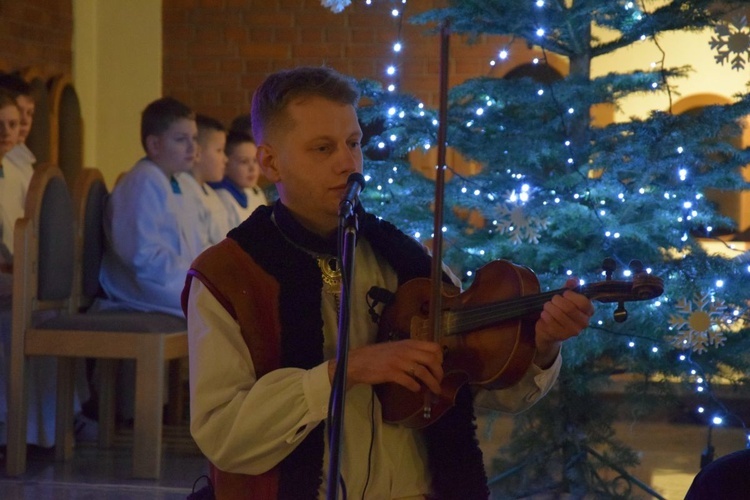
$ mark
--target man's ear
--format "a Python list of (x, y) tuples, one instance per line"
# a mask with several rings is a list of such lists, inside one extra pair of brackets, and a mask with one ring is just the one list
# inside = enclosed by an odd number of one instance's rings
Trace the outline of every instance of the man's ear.
[(270, 182), (275, 183), (280, 180), (280, 174), (277, 167), (275, 153), (273, 147), (267, 144), (262, 144), (257, 146), (256, 158), (261, 169), (264, 175)]

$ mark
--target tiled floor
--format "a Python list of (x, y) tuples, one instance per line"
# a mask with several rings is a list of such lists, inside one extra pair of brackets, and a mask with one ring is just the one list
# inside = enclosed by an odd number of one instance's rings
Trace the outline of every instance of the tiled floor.
[[(27, 472), (19, 478), (8, 478), (4, 472), (4, 460), (0, 460), (0, 500), (130, 500), (184, 500), (191, 491), (194, 481), (206, 472), (206, 463), (184, 428), (166, 428), (165, 432), (162, 477), (158, 480), (138, 480), (130, 478), (131, 452), (128, 434), (118, 434), (114, 448), (100, 451), (94, 444), (78, 445), (72, 461), (65, 463), (54, 462), (54, 450), (29, 449)], [(632, 472), (635, 476), (668, 500), (681, 500), (699, 469), (700, 456), (706, 445), (706, 428), (694, 425), (678, 425), (662, 423), (641, 422), (632, 425), (623, 423), (616, 427), (617, 436), (639, 452), (642, 464)], [(490, 457), (509, 435), (509, 421), (504, 417), (493, 421), (492, 428), (488, 428), (486, 419), (480, 419), (479, 429), (485, 456)], [(741, 428), (717, 428), (712, 432), (716, 458), (741, 448), (746, 440)], [(639, 498), (650, 498), (639, 490)]]
[[(641, 464), (629, 473), (667, 500), (682, 500), (700, 468), (701, 454), (705, 451), (707, 443), (707, 426), (669, 423), (665, 421), (640, 421), (634, 422), (621, 422), (615, 425), (616, 437), (638, 453)], [(479, 418), (478, 433), (486, 462), (506, 441), (511, 432), (510, 417), (500, 417), (492, 421), (491, 427), (487, 426), (490, 420)], [(747, 442), (746, 431), (738, 427), (715, 427), (712, 432), (712, 443), (715, 459), (732, 452), (743, 449)], [(636, 498), (647, 499), (652, 497), (634, 486), (633, 494)]]
[(161, 478), (157, 480), (146, 480), (132, 479), (130, 475), (132, 460), (130, 444), (128, 436), (119, 435), (114, 447), (108, 450), (100, 450), (92, 443), (78, 444), (72, 461), (64, 463), (54, 462), (54, 451), (29, 447), (26, 473), (16, 479), (6, 476), (4, 460), (0, 461), (0, 500), (126, 500), (130, 499), (151, 500), (184, 500), (191, 491), (195, 481), (206, 472), (206, 462), (190, 440), (184, 429), (166, 429), (165, 434)]

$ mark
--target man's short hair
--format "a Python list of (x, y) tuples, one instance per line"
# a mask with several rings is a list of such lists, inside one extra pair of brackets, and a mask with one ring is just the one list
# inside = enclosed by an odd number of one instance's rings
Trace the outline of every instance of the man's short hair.
[(287, 106), (294, 100), (301, 97), (321, 97), (335, 102), (357, 106), (360, 97), (360, 93), (354, 80), (330, 68), (324, 67), (304, 67), (279, 71), (268, 76), (253, 94), (251, 113), (253, 134), (257, 141), (263, 142), (268, 131), (275, 128), (289, 125), (286, 113)]
[(228, 132), (225, 148), (225, 153), (227, 156), (231, 155), (235, 148), (239, 145), (245, 143), (254, 143), (253, 136), (243, 132), (239, 131), (232, 131)]
[(198, 132), (198, 141), (204, 140), (207, 132), (226, 132), (224, 125), (218, 120), (214, 118), (204, 115), (200, 114), (196, 114), (196, 121)]
[(17, 72), (12, 73), (0, 73), (0, 88), (5, 89), (14, 95), (14, 97), (22, 96), (29, 97), (33, 97), (31, 85), (24, 80)]
[(191, 108), (176, 99), (169, 97), (163, 97), (152, 102), (146, 107), (142, 113), (141, 122), (141, 142), (145, 150), (147, 149), (146, 142), (146, 138), (151, 135), (159, 135), (163, 133), (175, 122), (181, 119), (195, 120), (195, 115)]

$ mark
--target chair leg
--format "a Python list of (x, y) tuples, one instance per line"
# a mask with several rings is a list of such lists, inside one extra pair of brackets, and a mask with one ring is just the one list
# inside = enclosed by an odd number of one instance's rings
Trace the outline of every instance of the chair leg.
[(169, 387), (168, 402), (166, 406), (165, 422), (169, 425), (175, 426), (181, 423), (184, 409), (185, 399), (182, 387), (182, 359), (173, 359), (168, 362), (168, 389)]
[(63, 357), (57, 358), (57, 387), (55, 433), (55, 458), (59, 461), (68, 460), (72, 458), (74, 444), (73, 415), (73, 408), (75, 377), (75, 358)]
[(133, 467), (133, 476), (139, 478), (159, 478), (161, 469), (162, 429), (164, 394), (163, 376), (165, 367), (163, 338), (159, 335), (146, 335), (140, 341), (137, 351), (134, 432)]
[(98, 444), (100, 448), (109, 448), (113, 445), (115, 429), (115, 390), (116, 370), (118, 361), (114, 359), (96, 359), (96, 378), (97, 382), (96, 386), (98, 398)]
[(23, 345), (19, 346), (13, 345), (11, 353), (9, 376), (8, 409), (6, 463), (6, 472), (8, 476), (18, 476), (26, 472), (26, 461), (27, 420), (28, 402), (26, 396), (26, 388), (28, 384), (28, 376), (25, 364), (26, 358), (23, 352)]

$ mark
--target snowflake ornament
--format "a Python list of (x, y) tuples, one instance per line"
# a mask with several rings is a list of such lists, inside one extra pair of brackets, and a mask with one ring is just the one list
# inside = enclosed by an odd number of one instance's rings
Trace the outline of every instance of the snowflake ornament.
[(680, 314), (671, 315), (669, 322), (672, 330), (678, 332), (669, 339), (676, 348), (685, 350), (690, 349), (699, 354), (706, 351), (709, 346), (721, 347), (725, 343), (727, 324), (726, 320), (730, 318), (723, 300), (713, 298), (708, 294), (703, 295), (696, 293), (693, 300), (689, 301), (684, 298), (679, 300), (676, 307)]
[(521, 244), (524, 240), (534, 244), (538, 244), (540, 232), (547, 227), (547, 220), (541, 218), (529, 217), (524, 210), (522, 205), (515, 205), (511, 206), (504, 204), (500, 204), (496, 209), (497, 230), (502, 234), (508, 234), (513, 244)]
[(734, 57), (731, 59), (732, 69), (739, 71), (745, 69), (745, 64), (750, 58), (750, 30), (746, 31), (747, 25), (747, 18), (744, 16), (733, 18), (732, 22), (718, 24), (715, 29), (716, 37), (712, 37), (709, 43), (712, 50), (717, 50), (718, 54), (714, 56), (717, 63), (724, 65), (725, 62), (730, 62), (730, 56), (734, 54)]
[(329, 9), (334, 13), (338, 13), (342, 12), (345, 8), (351, 4), (351, 0), (321, 0), (321, 5)]

